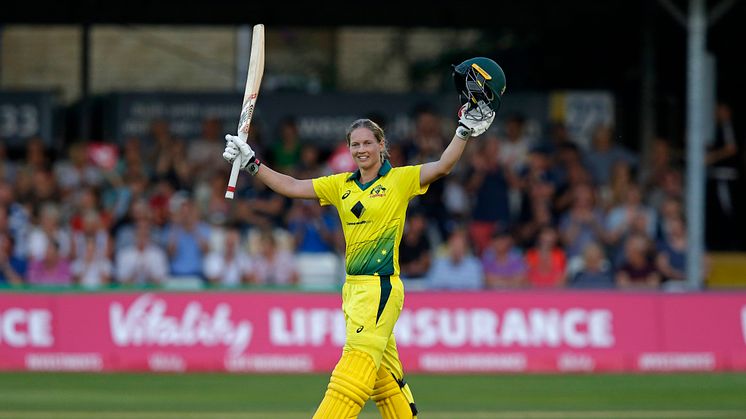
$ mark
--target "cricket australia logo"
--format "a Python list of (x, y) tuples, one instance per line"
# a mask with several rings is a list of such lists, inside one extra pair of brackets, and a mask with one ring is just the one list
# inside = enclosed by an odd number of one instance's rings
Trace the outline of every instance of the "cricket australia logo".
[(370, 198), (381, 197), (385, 197), (386, 195), (386, 188), (382, 185), (377, 185), (376, 187), (372, 189), (369, 196)]

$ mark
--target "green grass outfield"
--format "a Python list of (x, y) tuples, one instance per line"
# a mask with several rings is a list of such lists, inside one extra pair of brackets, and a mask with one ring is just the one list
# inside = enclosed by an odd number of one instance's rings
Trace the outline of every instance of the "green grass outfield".
[[(421, 411), (420, 418), (528, 418), (545, 419), (568, 418), (746, 418), (746, 374), (685, 374), (619, 375), (413, 375), (408, 378)], [(327, 375), (134, 374), (0, 373), (0, 419), (182, 419), (208, 418), (212, 419), (307, 418), (311, 416), (324, 391)], [(361, 418), (379, 417), (373, 403), (368, 402)]]

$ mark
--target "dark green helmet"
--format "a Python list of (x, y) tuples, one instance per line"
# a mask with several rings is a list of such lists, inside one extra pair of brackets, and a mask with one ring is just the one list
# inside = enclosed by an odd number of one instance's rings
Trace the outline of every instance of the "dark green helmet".
[[(484, 57), (476, 57), (467, 60), (458, 65), (454, 66), (453, 73), (454, 82), (459, 93), (459, 98), (462, 104), (469, 103), (469, 109), (479, 107), (480, 102), (487, 104), (494, 113), (500, 108), (502, 97), (506, 88), (506, 80), (505, 75), (501, 67), (494, 60)], [(491, 113), (483, 116), (486, 118), (491, 117)]]

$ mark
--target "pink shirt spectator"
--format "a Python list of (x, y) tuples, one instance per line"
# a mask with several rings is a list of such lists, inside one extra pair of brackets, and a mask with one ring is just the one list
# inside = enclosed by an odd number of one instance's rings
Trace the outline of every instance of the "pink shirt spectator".
[(42, 285), (72, 285), (72, 274), (71, 265), (68, 260), (59, 258), (53, 263), (48, 263), (47, 260), (33, 260), (30, 264), (27, 281), (29, 284)]
[(482, 258), (482, 262), (485, 273), (496, 275), (503, 277), (511, 277), (525, 274), (527, 270), (527, 267), (523, 258), (519, 251), (511, 251), (504, 259), (500, 259), (492, 252), (487, 251)]

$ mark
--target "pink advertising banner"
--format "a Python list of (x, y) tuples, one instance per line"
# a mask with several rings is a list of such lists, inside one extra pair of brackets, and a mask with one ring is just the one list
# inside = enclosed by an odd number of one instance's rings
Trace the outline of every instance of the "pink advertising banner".
[[(746, 370), (746, 293), (710, 294), (657, 294), (545, 292), (516, 292), (434, 293), (409, 293), (395, 332), (406, 371), (452, 373), (481, 372), (699, 371)], [(290, 293), (194, 293), (158, 292), (154, 293), (39, 294), (0, 293), (0, 370), (143, 371), (322, 372), (331, 371), (339, 356), (346, 335), (340, 297), (335, 294)]]

